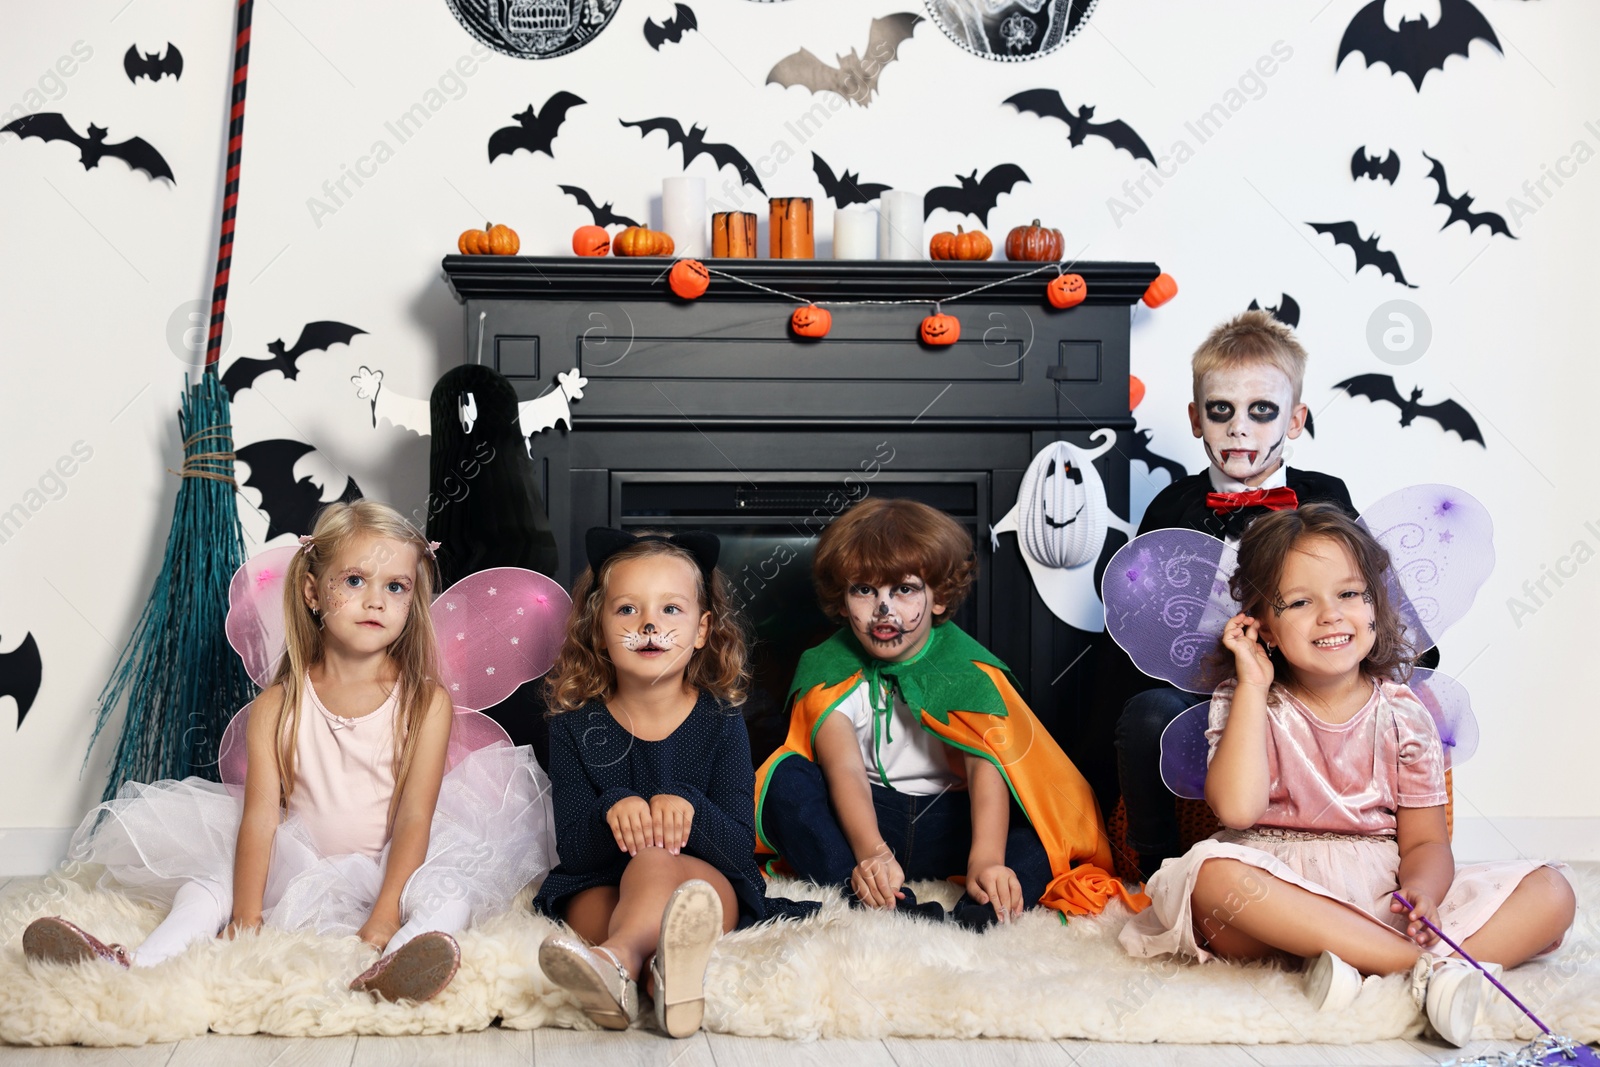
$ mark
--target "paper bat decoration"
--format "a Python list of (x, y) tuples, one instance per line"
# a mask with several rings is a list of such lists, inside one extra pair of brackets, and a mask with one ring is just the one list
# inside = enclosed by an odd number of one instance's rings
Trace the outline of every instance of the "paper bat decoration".
[[(1292, 329), (1298, 326), (1300, 318), (1300, 309), (1298, 304), (1290, 294), (1284, 293), (1278, 306), (1266, 308), (1269, 314)], [(1260, 305), (1256, 300), (1252, 300), (1247, 310), (1260, 310)]]
[[(286, 439), (270, 439), (241, 447), (236, 450), (237, 458), (249, 466), (249, 474), (241, 485), (257, 489), (261, 495), (260, 509), (268, 518), (267, 541), (282, 533), (305, 534), (312, 530), (316, 513), (323, 506), (322, 491), (310, 477), (295, 478), (293, 470), (300, 458), (317, 449), (301, 441)], [(346, 485), (338, 500), (348, 503), (359, 499), (364, 495), (352, 478), (346, 477)]]
[(298, 374), (297, 360), (310, 351), (327, 350), (332, 344), (349, 344), (355, 336), (368, 332), (341, 322), (323, 320), (306, 324), (293, 348), (285, 349), (282, 338), (268, 343), (269, 358), (263, 359), (244, 357), (235, 360), (222, 377), (222, 383), (228, 392), (231, 402), (244, 389), (252, 386), (262, 374), (274, 370), (280, 371), (286, 380), (294, 380)]
[(1410, 78), (1419, 93), (1427, 74), (1442, 68), (1447, 58), (1454, 55), (1467, 56), (1471, 42), (1482, 38), (1503, 55), (1503, 50), (1491, 26), (1481, 12), (1468, 0), (1440, 0), (1440, 20), (1430, 26), (1422, 15), (1413, 19), (1401, 18), (1397, 29), (1391, 30), (1384, 20), (1384, 0), (1372, 0), (1351, 19), (1341, 40), (1336, 62), (1336, 71), (1351, 52), (1361, 53), (1368, 67), (1383, 63), (1395, 74), (1403, 74)]
[(1368, 265), (1376, 266), (1383, 274), (1410, 288), (1418, 287), (1406, 281), (1396, 256), (1390, 251), (1378, 248), (1380, 237), (1375, 234), (1367, 238), (1361, 238), (1356, 225), (1352, 220), (1333, 223), (1306, 223), (1319, 233), (1332, 235), (1337, 243), (1350, 247), (1355, 254), (1358, 273)]
[(1458, 222), (1466, 222), (1469, 226), (1469, 232), (1474, 232), (1479, 226), (1486, 226), (1494, 233), (1502, 234), (1512, 239), (1517, 239), (1511, 232), (1503, 216), (1494, 212), (1472, 212), (1473, 198), (1467, 191), (1456, 197), (1449, 192), (1445, 168), (1442, 163), (1424, 152), (1424, 157), (1432, 164), (1428, 177), (1439, 185), (1435, 205), (1447, 205), (1451, 212), (1441, 231)]
[(668, 41), (675, 43), (681, 42), (684, 33), (690, 30), (698, 30), (696, 15), (686, 4), (676, 3), (674, 17), (663, 24), (658, 24), (652, 19), (646, 19), (643, 30), (646, 41), (654, 49), (659, 51), (661, 44)]
[(513, 115), (518, 125), (502, 127), (494, 131), (488, 139), (488, 158), (491, 163), (500, 155), (511, 155), (520, 148), (533, 153), (542, 152), (553, 158), (551, 146), (572, 107), (582, 105), (587, 102), (569, 91), (557, 91), (547, 99), (542, 110), (536, 114), (532, 104), (524, 111)]
[(0, 653), (0, 698), (9, 696), (15, 699), (18, 705), (17, 726), (18, 730), (33, 704), (41, 684), (42, 672), (42, 662), (37, 644), (32, 634), (28, 632), (17, 648), (7, 653)]
[(1408, 399), (1401, 396), (1391, 375), (1364, 374), (1352, 377), (1336, 384), (1334, 388), (1342, 390), (1352, 397), (1364, 397), (1376, 402), (1382, 401), (1394, 404), (1400, 409), (1400, 427), (1408, 426), (1418, 417), (1428, 418), (1437, 422), (1444, 431), (1457, 433), (1464, 442), (1476, 442), (1486, 448), (1484, 439), (1475, 421), (1462, 405), (1453, 400), (1427, 405), (1418, 403), (1423, 391), (1420, 387), (1413, 387)]
[(1063, 121), (1069, 128), (1068, 140), (1072, 147), (1080, 147), (1088, 135), (1104, 138), (1116, 148), (1127, 151), (1136, 158), (1155, 163), (1153, 154), (1141, 137), (1125, 122), (1119, 119), (1100, 123), (1092, 122), (1096, 107), (1081, 105), (1075, 113), (1069, 110), (1058, 92), (1049, 88), (1023, 91), (1002, 102), (1014, 106), (1020, 113), (1031, 112)]
[[(362, 366), (359, 373), (351, 378), (359, 397), (370, 402), (374, 429), (380, 419), (386, 419), (396, 426), (426, 436), (432, 433), (431, 400), (407, 397), (383, 388), (383, 372)], [(518, 403), (518, 423), (527, 451), (531, 457), (531, 436), (562, 423), (571, 430), (570, 403), (581, 398), (589, 380), (582, 376), (577, 367), (557, 374), (555, 385), (546, 393), (531, 400)], [(464, 434), (470, 435), (477, 418), (476, 400), (469, 394), (460, 399), (459, 415)]]
[(169, 40), (165, 53), (140, 53), (135, 45), (131, 45), (125, 54), (123, 60), (124, 69), (130, 81), (135, 83), (138, 77), (143, 76), (152, 81), (158, 81), (165, 75), (171, 75), (175, 81), (180, 78), (183, 70), (183, 58), (181, 52)]
[(836, 178), (830, 166), (813, 151), (813, 166), (814, 172), (826, 195), (834, 200), (836, 207), (841, 208), (858, 203), (865, 204), (878, 197), (890, 188), (888, 184), (860, 183), (859, 174), (845, 170)]
[(579, 204), (590, 211), (594, 225), (604, 227), (612, 225), (637, 226), (642, 225), (630, 218), (611, 211), (612, 202), (608, 201), (603, 205), (597, 205), (588, 192), (582, 188), (570, 185), (560, 185), (559, 188), (565, 193), (575, 198)]
[(1364, 144), (1356, 150), (1351, 159), (1350, 168), (1353, 181), (1365, 178), (1376, 180), (1380, 178), (1393, 185), (1398, 176), (1400, 168), (1400, 156), (1391, 148), (1385, 156), (1380, 158), (1369, 155)]
[(868, 107), (884, 67), (898, 58), (898, 47), (912, 35), (917, 24), (923, 21), (923, 17), (909, 12), (897, 12), (872, 20), (865, 57), (859, 56), (853, 47), (848, 56), (837, 55), (838, 67), (830, 66), (804, 48), (783, 58), (769, 72), (765, 84), (779, 84), (785, 87), (801, 86), (812, 92), (834, 92), (853, 104)]
[(1187, 470), (1181, 463), (1153, 452), (1149, 446), (1154, 433), (1148, 429), (1141, 429), (1135, 431), (1130, 437), (1126, 448), (1119, 447), (1118, 451), (1124, 454), (1130, 462), (1135, 461), (1143, 463), (1152, 474), (1157, 470), (1165, 470), (1173, 482), (1187, 476)]
[(744, 184), (752, 186), (765, 194), (765, 190), (753, 166), (739, 151), (729, 144), (704, 141), (705, 128), (695, 124), (686, 134), (678, 121), (669, 117), (659, 117), (634, 122), (619, 120), (622, 126), (639, 128), (644, 138), (657, 129), (667, 132), (669, 146), (682, 145), (684, 171), (698, 155), (709, 155), (719, 168), (730, 165), (736, 168)]
[(942, 208), (953, 213), (973, 215), (980, 219), (983, 225), (988, 226), (988, 214), (996, 205), (999, 194), (1011, 192), (1017, 182), (1030, 182), (1028, 177), (1018, 165), (1006, 163), (992, 168), (979, 182), (976, 169), (968, 176), (955, 175), (960, 183), (956, 186), (941, 186), (930, 189), (925, 196), (925, 218), (929, 217), (935, 208)]
[(87, 138), (79, 135), (61, 113), (38, 113), (17, 119), (0, 128), (0, 132), (13, 132), (21, 138), (38, 137), (46, 142), (61, 140), (67, 141), (79, 148), (81, 162), (86, 170), (95, 168), (103, 157), (118, 158), (127, 163), (131, 170), (143, 170), (154, 180), (163, 178), (176, 184), (173, 173), (162, 155), (143, 138), (135, 137), (117, 143), (106, 143), (108, 129), (89, 124)]

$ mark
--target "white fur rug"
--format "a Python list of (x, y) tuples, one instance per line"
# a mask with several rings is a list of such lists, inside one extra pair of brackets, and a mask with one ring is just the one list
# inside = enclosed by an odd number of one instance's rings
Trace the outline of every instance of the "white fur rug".
[[(721, 941), (708, 976), (706, 1028), (731, 1034), (799, 1039), (888, 1037), (1082, 1039), (1123, 1042), (1342, 1043), (1416, 1036), (1424, 1026), (1400, 976), (1369, 980), (1357, 1002), (1346, 1012), (1320, 1015), (1310, 1010), (1293, 976), (1273, 967), (1131, 960), (1115, 942), (1125, 911), (1062, 925), (1054, 912), (1038, 912), (984, 934), (847, 908), (835, 898), (813, 919), (734, 933)], [(484, 1029), (496, 1019), (515, 1029), (591, 1025), (536, 967), (537, 946), (553, 925), (522, 907), (461, 935), (463, 966), (449, 989), (432, 1003), (413, 1007), (381, 1003), (344, 988), (374, 957), (358, 940), (267, 932), (235, 941), (203, 944), (158, 967), (130, 972), (97, 962), (70, 967), (30, 965), (22, 958), (20, 932), (35, 917), (60, 913), (107, 940), (136, 945), (161, 917), (155, 909), (62, 875), (12, 882), (0, 896), (0, 1039), (13, 1044), (127, 1045), (178, 1040), (205, 1033), (298, 1035), (421, 1034)], [(1600, 1037), (1600, 864), (1580, 864), (1579, 921), (1560, 954), (1507, 975), (1508, 986), (1555, 1030), (1589, 1042)], [(1478, 1038), (1528, 1039), (1536, 1029), (1497, 994), (1478, 1029)], [(953, 885), (917, 884), (918, 894), (953, 901)], [(797, 883), (779, 882), (773, 890), (793, 896), (820, 895)]]

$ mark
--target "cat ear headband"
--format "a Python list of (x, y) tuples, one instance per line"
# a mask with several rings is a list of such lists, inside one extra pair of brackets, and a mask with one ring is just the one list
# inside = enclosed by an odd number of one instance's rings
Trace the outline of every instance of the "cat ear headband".
[(628, 532), (607, 527), (592, 527), (587, 531), (585, 539), (586, 554), (593, 573), (597, 576), (607, 561), (618, 552), (636, 543), (654, 541), (676, 546), (687, 550), (695, 560), (706, 582), (710, 584), (720, 553), (720, 539), (713, 533), (702, 531), (687, 531), (677, 534), (661, 535), (653, 534), (637, 536)]

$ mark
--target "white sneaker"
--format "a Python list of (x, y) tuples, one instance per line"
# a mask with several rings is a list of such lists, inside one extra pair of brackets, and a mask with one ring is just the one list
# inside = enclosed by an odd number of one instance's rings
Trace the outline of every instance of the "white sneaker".
[(1413, 991), (1418, 992), (1419, 979), (1426, 984), (1422, 996), (1422, 1005), (1429, 1021), (1441, 1039), (1456, 1047), (1463, 1047), (1470, 1042), (1485, 996), (1488, 985), (1481, 972), (1465, 961), (1457, 958), (1436, 958), (1423, 954), (1413, 971)]
[(1303, 973), (1303, 988), (1313, 1007), (1319, 1011), (1339, 1011), (1350, 1006), (1360, 993), (1363, 981), (1360, 971), (1330, 951), (1324, 951), (1307, 965)]

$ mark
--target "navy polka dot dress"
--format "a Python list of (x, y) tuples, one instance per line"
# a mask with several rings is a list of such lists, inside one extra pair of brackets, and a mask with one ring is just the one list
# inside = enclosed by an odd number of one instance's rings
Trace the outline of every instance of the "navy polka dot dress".
[(629, 795), (647, 800), (662, 793), (682, 797), (695, 808), (688, 841), (683, 851), (716, 867), (731, 883), (739, 903), (739, 928), (771, 918), (797, 918), (814, 912), (819, 905), (766, 896), (764, 880), (755, 861), (754, 776), (746, 727), (738, 711), (703, 690), (686, 720), (669, 736), (656, 742), (635, 738), (614, 719), (600, 698), (576, 710), (551, 716), (549, 774), (552, 785), (559, 863), (546, 879), (533, 902), (534, 910), (560, 919), (573, 895), (590, 887), (619, 884), (630, 857), (620, 849), (605, 817), (610, 808)]

